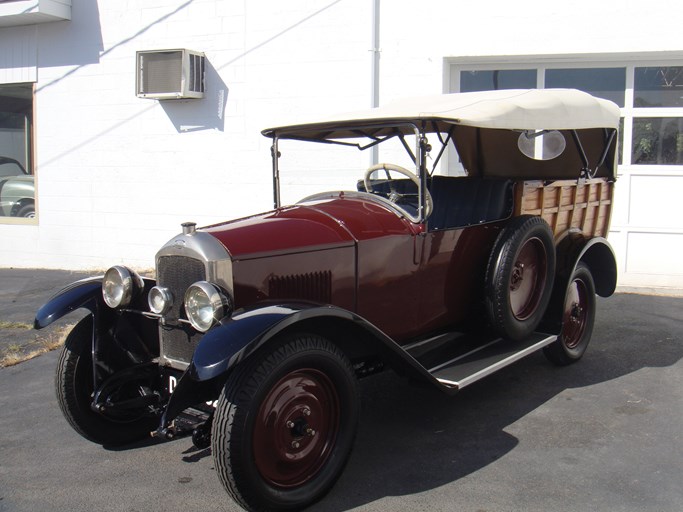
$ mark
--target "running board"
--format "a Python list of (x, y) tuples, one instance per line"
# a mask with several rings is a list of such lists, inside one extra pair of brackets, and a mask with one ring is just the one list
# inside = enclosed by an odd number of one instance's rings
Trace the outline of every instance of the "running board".
[(550, 344), (557, 340), (557, 336), (539, 332), (535, 332), (523, 341), (517, 342), (502, 338), (480, 339), (475, 345), (472, 340), (460, 339), (451, 335), (437, 337), (412, 347), (407, 350), (432, 376), (440, 384), (453, 392), (463, 388), (513, 363)]

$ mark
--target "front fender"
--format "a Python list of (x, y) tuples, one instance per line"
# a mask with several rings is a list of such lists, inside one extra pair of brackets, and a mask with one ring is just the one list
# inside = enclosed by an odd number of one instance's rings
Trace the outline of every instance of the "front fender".
[(383, 332), (359, 315), (344, 309), (329, 305), (323, 306), (311, 303), (297, 303), (262, 306), (240, 312), (207, 333), (196, 347), (192, 361), (186, 372), (191, 379), (200, 382), (207, 381), (223, 375), (281, 332), (295, 325), (301, 324), (311, 326), (316, 322), (323, 322), (328, 328), (341, 330), (353, 326), (355, 340), (349, 340), (348, 346), (341, 346), (343, 350), (349, 349), (352, 342), (362, 339), (372, 347), (373, 352), (380, 354), (394, 367), (400, 367), (429, 380), (433, 380), (430, 374), (400, 346)]
[(293, 324), (317, 317), (334, 317), (356, 322), (361, 318), (348, 311), (332, 306), (321, 306), (314, 304), (288, 304), (263, 306), (241, 312), (235, 315), (207, 333), (201, 340), (195, 350), (191, 364), (188, 370), (191, 377), (197, 381), (207, 381), (223, 374), (238, 363), (246, 358), (269, 340)]
[(88, 309), (94, 315), (98, 308), (98, 304), (103, 303), (101, 291), (102, 276), (83, 279), (69, 285), (56, 294), (45, 304), (37, 311), (34, 322), (34, 329), (42, 329), (67, 314), (80, 308)]
[(172, 436), (168, 428), (174, 418), (185, 409), (198, 401), (213, 399), (210, 392), (217, 393), (218, 389), (213, 387), (210, 381), (225, 374), (239, 362), (245, 359), (257, 349), (284, 329), (299, 321), (324, 314), (341, 315), (352, 315), (347, 312), (331, 306), (322, 306), (311, 304), (261, 305), (234, 314), (231, 318), (222, 320), (219, 324), (204, 335), (195, 349), (191, 363), (181, 377), (170, 398), (163, 414), (157, 434), (163, 436)]
[(242, 362), (266, 343), (285, 330), (300, 323), (309, 327), (316, 321), (339, 327), (353, 325), (356, 329), (355, 334), (363, 338), (394, 367), (400, 367), (409, 374), (436, 383), (435, 378), (393, 340), (366, 320), (350, 311), (330, 305), (324, 306), (311, 303), (284, 304), (258, 305), (250, 309), (241, 311), (206, 333), (195, 349), (191, 363), (182, 376), (169, 400), (160, 424), (159, 433), (163, 435), (173, 419), (184, 409), (199, 401), (214, 399), (219, 390), (222, 379), (233, 367)]
[[(106, 312), (114, 313), (114, 310), (105, 305), (102, 295), (102, 284), (103, 276), (98, 276), (77, 281), (67, 286), (48, 300), (36, 313), (34, 324), (34, 329), (42, 329), (69, 313), (81, 308), (88, 309), (97, 319), (99, 313)], [(150, 288), (156, 283), (153, 279), (143, 277), (144, 287), (139, 300), (143, 301)], [(142, 306), (134, 302), (134, 306)]]

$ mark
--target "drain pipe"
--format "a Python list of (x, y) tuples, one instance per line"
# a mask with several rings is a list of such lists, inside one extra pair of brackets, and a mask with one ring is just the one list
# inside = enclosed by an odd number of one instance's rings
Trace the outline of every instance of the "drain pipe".
[[(372, 27), (372, 45), (371, 50), (372, 54), (371, 71), (371, 107), (379, 107), (379, 85), (380, 43), (380, 0), (373, 0)], [(378, 146), (371, 147), (371, 165), (378, 164)]]

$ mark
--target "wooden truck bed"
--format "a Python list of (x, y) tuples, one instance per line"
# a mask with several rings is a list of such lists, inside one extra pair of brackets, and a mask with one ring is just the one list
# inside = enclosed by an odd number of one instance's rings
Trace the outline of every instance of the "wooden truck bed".
[(613, 183), (602, 177), (588, 180), (558, 180), (545, 185), (543, 181), (525, 181), (518, 184), (516, 188), (515, 215), (529, 214), (534, 215), (540, 215), (550, 226), (555, 236), (559, 236), (570, 228), (581, 230), (585, 236), (590, 237), (597, 236), (606, 237), (609, 228), (613, 196)]

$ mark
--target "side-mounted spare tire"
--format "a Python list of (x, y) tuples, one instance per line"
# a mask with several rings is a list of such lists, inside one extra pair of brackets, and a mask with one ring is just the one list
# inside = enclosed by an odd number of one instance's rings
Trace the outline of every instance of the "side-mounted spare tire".
[(556, 258), (552, 232), (548, 224), (540, 217), (524, 215), (512, 219), (499, 234), (495, 242), (488, 261), (485, 280), (485, 304), (489, 325), (501, 336), (516, 341), (522, 340), (535, 330), (546, 311), (551, 295), (555, 271)]

